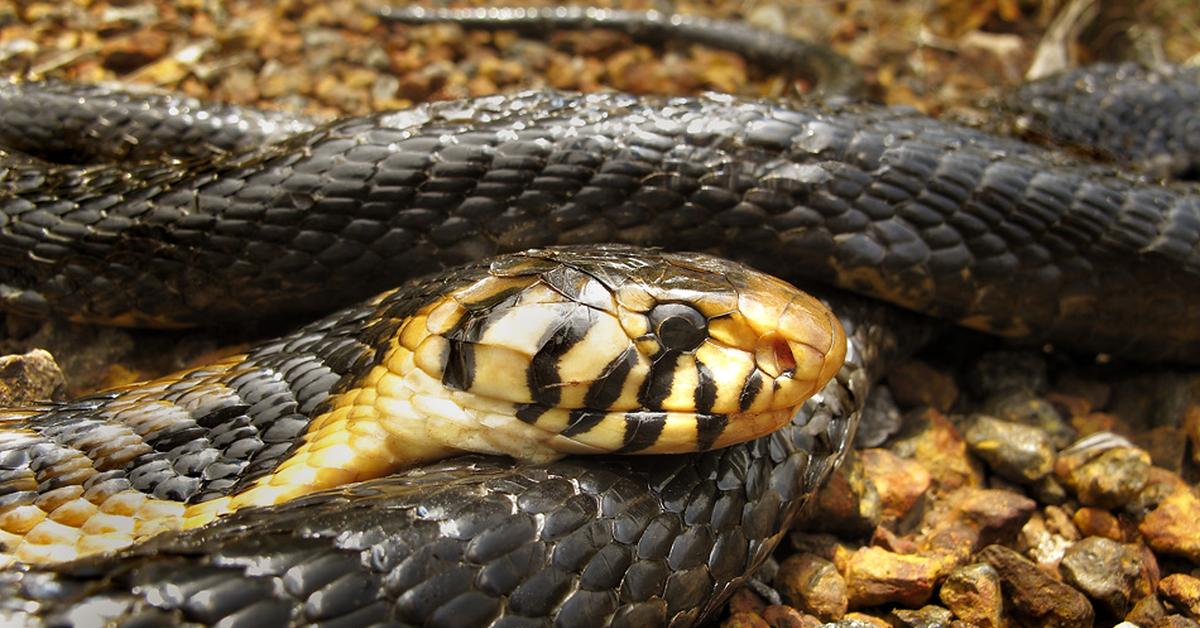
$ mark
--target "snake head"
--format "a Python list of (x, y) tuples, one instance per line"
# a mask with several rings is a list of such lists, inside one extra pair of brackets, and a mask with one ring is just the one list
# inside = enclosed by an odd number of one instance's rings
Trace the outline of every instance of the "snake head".
[(422, 405), (445, 421), (427, 423), (432, 438), (457, 448), (542, 460), (568, 453), (677, 453), (705, 450), (757, 438), (787, 424), (799, 406), (837, 374), (845, 355), (845, 335), (836, 317), (819, 301), (784, 282), (730, 261), (699, 254), (675, 254), (623, 246), (549, 248), (496, 258), (476, 279), (452, 290), (408, 320), (400, 334), (400, 350), (420, 374), (406, 376)]

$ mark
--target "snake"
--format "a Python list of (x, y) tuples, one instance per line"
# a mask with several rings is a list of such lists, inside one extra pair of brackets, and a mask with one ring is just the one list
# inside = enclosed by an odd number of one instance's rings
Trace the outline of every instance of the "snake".
[[(50, 82), (14, 81), (1, 85), (0, 302), (11, 311), (127, 325), (185, 326), (261, 317), (288, 320), (321, 312), (325, 317), (235, 356), (171, 376), (61, 404), (6, 413), (0, 432), (0, 524), (18, 561), (0, 574), (1, 609), (15, 620), (67, 625), (85, 620), (158, 624), (691, 625), (712, 617), (773, 550), (804, 504), (846, 452), (872, 383), (886, 364), (925, 339), (929, 323), (909, 309), (1014, 338), (1135, 359), (1196, 363), (1200, 357), (1200, 284), (1200, 203), (1192, 188), (896, 108), (748, 99), (723, 95), (681, 98), (540, 91), (421, 105), (408, 110), (322, 121), (162, 95)], [(354, 408), (395, 405), (393, 380), (402, 373), (417, 391), (462, 399), (494, 429), (396, 427), (440, 433), (425, 452), (387, 446), (389, 425)], [(734, 433), (768, 382), (791, 393), (745, 433)], [(810, 298), (749, 268), (767, 271), (817, 294)], [(650, 455), (554, 457), (586, 450)], [(592, 335), (617, 338), (617, 349), (591, 346)], [(512, 306), (538, 324), (514, 325)], [(435, 461), (468, 445), (481, 452)], [(95, 538), (73, 527), (95, 519)], [(327, 308), (368, 298), (333, 314)]]

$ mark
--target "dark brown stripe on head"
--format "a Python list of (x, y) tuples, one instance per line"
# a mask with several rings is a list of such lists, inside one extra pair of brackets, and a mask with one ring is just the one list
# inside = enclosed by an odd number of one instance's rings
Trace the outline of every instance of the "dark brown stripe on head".
[(587, 432), (604, 419), (606, 413), (594, 411), (587, 409), (577, 409), (570, 412), (566, 428), (560, 434), (565, 437), (570, 437)]
[(703, 362), (696, 360), (697, 374), (697, 384), (694, 401), (695, 407), (696, 414), (706, 414), (710, 412), (715, 404), (717, 393), (717, 385), (710, 369)]
[(468, 312), (458, 320), (454, 327), (442, 335), (449, 341), (442, 381), (444, 385), (459, 390), (469, 390), (473, 383), (476, 369), (474, 351), (474, 343), (478, 341), (492, 324), (505, 313), (506, 309), (498, 306), (515, 297), (522, 291), (524, 287), (516, 286), (502, 290), (479, 301), (461, 304)]
[(663, 401), (669, 396), (675, 379), (675, 369), (680, 353), (669, 351), (658, 354), (653, 360), (649, 373), (639, 393), (638, 400), (642, 407), (648, 410), (661, 410)]
[(593, 323), (593, 314), (587, 307), (579, 306), (573, 310), (569, 318), (548, 330), (541, 340), (539, 349), (532, 359), (527, 374), (527, 383), (533, 402), (548, 407), (557, 405), (561, 397), (559, 363), (563, 355), (583, 339)]
[(762, 376), (756, 371), (751, 373), (747, 379), (739, 396), (739, 410), (744, 412), (751, 406), (761, 389), (762, 385)]
[(639, 451), (651, 446), (657, 441), (665, 426), (666, 416), (663, 412), (632, 412), (625, 415), (625, 422), (624, 445), (615, 453), (631, 453)]
[(516, 409), (515, 416), (522, 421), (533, 425), (542, 416), (548, 411), (548, 407), (536, 404), (519, 404)]
[(630, 347), (606, 365), (601, 376), (594, 381), (587, 391), (584, 401), (586, 407), (601, 410), (608, 409), (619, 397), (626, 381), (636, 361), (637, 354), (634, 348)]
[(453, 389), (466, 391), (470, 389), (474, 379), (476, 370), (474, 347), (474, 343), (455, 340), (449, 340), (445, 366), (442, 378), (443, 384)]
[(696, 416), (697, 424), (697, 451), (706, 451), (710, 449), (723, 432), (728, 423), (728, 419), (727, 415), (721, 414), (716, 415), (704, 414), (700, 414)]

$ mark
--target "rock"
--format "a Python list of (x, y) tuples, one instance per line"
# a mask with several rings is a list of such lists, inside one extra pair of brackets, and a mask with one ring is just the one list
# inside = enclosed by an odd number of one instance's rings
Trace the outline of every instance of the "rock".
[(1083, 507), (1076, 510), (1072, 520), (1081, 533), (1086, 536), (1099, 536), (1119, 542), (1124, 542), (1126, 538), (1120, 522), (1116, 517), (1106, 510), (1090, 507)]
[(1197, 628), (1200, 624), (1196, 621), (1182, 615), (1169, 615), (1161, 619), (1154, 624), (1152, 628)]
[(924, 407), (931, 407), (943, 413), (950, 411), (958, 397), (958, 388), (953, 376), (945, 371), (937, 369), (920, 360), (913, 359), (896, 366), (887, 373), (886, 380), (894, 395), (896, 401), (903, 409), (914, 409)]
[(805, 612), (816, 616), (825, 621), (834, 621), (841, 618), (847, 612), (848, 602), (847, 584), (833, 563), (816, 555), (806, 553), (792, 556), (783, 561), (776, 579), (776, 585), (785, 603)]
[(1060, 505), (1066, 502), (1069, 497), (1065, 487), (1052, 475), (1048, 475), (1035, 482), (1032, 486), (1028, 487), (1029, 492), (1041, 503), (1052, 505)]
[(852, 449), (845, 462), (831, 474), (830, 478), (818, 492), (812, 504), (805, 509), (800, 526), (811, 531), (827, 531), (836, 533), (844, 538), (869, 536), (881, 519), (882, 509), (880, 498), (876, 488), (866, 476), (862, 462), (856, 451)]
[(823, 623), (819, 618), (804, 614), (792, 607), (783, 605), (773, 605), (766, 608), (761, 615), (771, 628), (819, 628)]
[(941, 413), (932, 409), (924, 409), (906, 417), (906, 427), (888, 448), (902, 458), (915, 460), (929, 472), (935, 489), (946, 491), (965, 486), (983, 486), (983, 472), (979, 462), (969, 454), (966, 443), (958, 429)]
[(1162, 579), (1158, 585), (1158, 591), (1160, 595), (1181, 610), (1189, 617), (1193, 619), (1200, 619), (1200, 578), (1185, 574), (1173, 574)]
[(864, 613), (848, 613), (846, 617), (839, 621), (831, 624), (827, 624), (825, 628), (893, 628), (887, 620)]
[(1055, 572), (1064, 553), (1077, 539), (1067, 537), (1055, 531), (1053, 525), (1049, 524), (1044, 513), (1038, 512), (1033, 515), (1021, 530), (1017, 548), (1036, 561), (1039, 567), (1049, 572)]
[(827, 560), (833, 560), (836, 554), (843, 550), (842, 543), (835, 535), (824, 533), (812, 533), (797, 528), (789, 537), (793, 548), (799, 552), (811, 553)]
[(1184, 557), (1195, 563), (1200, 563), (1200, 528), (1197, 524), (1200, 519), (1200, 501), (1192, 488), (1184, 486), (1174, 491), (1143, 519), (1138, 529), (1152, 549), (1158, 552)]
[(127, 74), (157, 60), (165, 55), (169, 49), (170, 39), (167, 34), (156, 30), (145, 29), (133, 32), (130, 36), (118, 38), (105, 43), (100, 52), (104, 67), (118, 74)]
[(925, 495), (931, 484), (931, 476), (918, 462), (900, 457), (885, 449), (869, 449), (859, 452), (866, 477), (876, 489), (881, 503), (882, 521), (897, 521), (903, 519)]
[(1082, 504), (1110, 509), (1119, 508), (1132, 501), (1147, 484), (1151, 465), (1150, 456), (1145, 452), (1130, 445), (1124, 439), (1110, 433), (1098, 433), (1080, 440), (1068, 449), (1060, 452), (1055, 467), (1055, 475), (1068, 489), (1076, 495)]
[(864, 547), (850, 555), (844, 567), (845, 580), (851, 608), (864, 608), (889, 604), (895, 604), (912, 607), (922, 605), (931, 597), (941, 566), (941, 561), (923, 556), (898, 554), (876, 547)]
[(1074, 589), (1052, 578), (1027, 559), (1011, 549), (997, 545), (990, 545), (980, 552), (978, 558), (995, 568), (1000, 578), (1004, 595), (1013, 612), (1020, 618), (1034, 625), (1050, 627), (1068, 627), (1091, 626), (1094, 619), (1094, 612), (1086, 597)]
[(983, 460), (994, 472), (1007, 479), (1024, 484), (1031, 484), (1048, 475), (1054, 469), (1055, 451), (1049, 435), (1042, 428), (1005, 421), (984, 415), (978, 415), (969, 421), (964, 431), (964, 436), (972, 452)]
[(1077, 438), (1075, 428), (1063, 418), (1051, 403), (1034, 395), (1030, 390), (1012, 390), (988, 397), (981, 406), (981, 412), (1001, 420), (1041, 428), (1046, 432), (1055, 447), (1061, 449)]
[(947, 576), (939, 591), (939, 599), (957, 617), (968, 624), (982, 628), (1000, 628), (1003, 624), (1003, 598), (999, 573), (988, 563), (975, 563), (957, 568)]
[(722, 628), (771, 628), (764, 618), (754, 613), (744, 612), (733, 613), (721, 623)]
[(1047, 384), (1047, 366), (1043, 356), (1029, 351), (1013, 350), (1002, 350), (988, 353), (980, 357), (970, 370), (967, 380), (971, 390), (981, 397), (1017, 390), (1037, 392), (1045, 389)]
[(1143, 519), (1152, 511), (1157, 508), (1178, 490), (1185, 489), (1190, 486), (1179, 474), (1157, 467), (1151, 467), (1146, 485), (1136, 498), (1125, 506), (1123, 510), (1138, 519)]
[(1133, 608), (1125, 617), (1126, 621), (1138, 626), (1154, 626), (1166, 616), (1166, 612), (1162, 604), (1154, 594), (1144, 597), (1135, 604)]
[(1106, 538), (1092, 536), (1079, 541), (1066, 550), (1059, 565), (1064, 581), (1085, 594), (1113, 617), (1125, 617), (1136, 598), (1145, 596), (1150, 591), (1142, 591), (1139, 597), (1136, 589), (1142, 570), (1141, 555), (1137, 549)]
[(946, 495), (935, 503), (922, 522), (920, 527), (923, 531), (918, 543), (923, 553), (953, 557), (953, 562), (964, 561), (980, 548), (991, 543), (1011, 541), (1036, 509), (1036, 503), (1025, 497), (1011, 492), (991, 489), (961, 488)]
[(62, 397), (65, 386), (64, 375), (50, 353), (41, 349), (35, 349), (24, 354), (0, 356), (0, 407), (8, 408), (31, 404), (35, 402), (56, 400)]
[(731, 597), (728, 605), (730, 614), (734, 614), (740, 612), (748, 612), (760, 615), (767, 606), (766, 602), (756, 593), (749, 586), (737, 589)]
[(927, 605), (917, 610), (907, 609), (896, 609), (891, 614), (894, 626), (909, 628), (937, 628), (948, 626), (954, 617), (952, 612), (944, 608), (932, 605)]

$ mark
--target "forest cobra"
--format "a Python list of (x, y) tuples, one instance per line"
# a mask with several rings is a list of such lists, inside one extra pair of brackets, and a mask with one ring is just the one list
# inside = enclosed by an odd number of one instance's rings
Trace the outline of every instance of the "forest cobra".
[[(183, 99), (53, 83), (10, 82), (0, 87), (3, 195), (0, 199), (0, 300), (13, 311), (112, 323), (168, 326), (309, 314), (423, 277), (216, 364), (56, 406), (8, 413), (0, 430), (0, 530), (14, 563), (0, 577), (0, 612), (19, 621), (69, 623), (84, 619), (237, 625), (306, 623), (476, 625), (690, 625), (710, 616), (770, 553), (803, 504), (845, 452), (871, 382), (887, 360), (921, 341), (925, 327), (917, 316), (829, 289), (815, 288), (841, 324), (816, 301), (718, 254), (800, 283), (817, 280), (1007, 336), (1147, 360), (1200, 361), (1200, 237), (1200, 200), (1190, 187), (1162, 185), (1048, 150), (893, 109), (852, 106), (810, 107), (729, 97), (667, 98), (539, 92), (424, 105), (410, 110), (320, 122)], [(692, 451), (696, 454), (551, 458), (561, 453)], [(521, 458), (473, 455), (430, 461), (467, 447)], [(415, 430), (435, 435), (420, 445), (391, 439)], [(677, 255), (623, 245), (703, 252)]]

